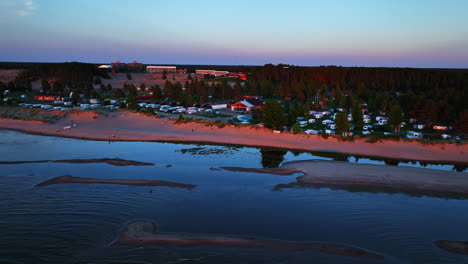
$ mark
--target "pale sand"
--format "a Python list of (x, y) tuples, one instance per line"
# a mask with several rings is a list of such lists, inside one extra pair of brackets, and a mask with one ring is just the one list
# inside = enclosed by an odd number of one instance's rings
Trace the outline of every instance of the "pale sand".
[[(172, 141), (195, 142), (205, 142), (251, 146), (257, 146), (314, 151), (334, 152), (367, 156), (384, 157), (399, 159), (429, 161), (468, 162), (468, 144), (459, 145), (442, 143), (432, 145), (401, 141), (397, 142), (388, 140), (381, 143), (365, 143), (365, 140), (357, 140), (353, 142), (343, 142), (333, 138), (325, 139), (316, 136), (294, 135), (289, 133), (275, 134), (269, 129), (254, 127), (240, 127), (228, 126), (221, 128), (215, 126), (209, 127), (199, 123), (176, 124), (167, 118), (161, 118), (149, 117), (139, 113), (122, 112), (115, 117), (99, 115), (92, 112), (71, 113), (67, 118), (61, 119), (53, 124), (47, 124), (37, 121), (30, 121), (7, 119), (0, 119), (0, 129), (9, 129), (27, 133), (84, 139), (97, 140), (130, 141)], [(64, 131), (64, 127), (70, 126), (72, 120), (78, 125)]]
[(246, 172), (267, 173), (282, 175), (291, 175), (295, 173), (303, 173), (303, 175), (296, 178), (296, 182), (277, 185), (275, 189), (291, 188), (309, 186), (332, 186), (340, 189), (359, 190), (365, 191), (367, 189), (371, 191), (396, 192), (419, 195), (431, 195), (439, 197), (449, 197), (453, 196), (468, 197), (468, 173), (464, 172), (458, 172), (429, 169), (398, 166), (388, 166), (364, 164), (360, 164), (338, 161), (309, 160), (303, 161), (286, 162), (279, 168), (268, 169), (225, 167), (221, 168), (230, 171)]
[(266, 239), (254, 237), (248, 237), (221, 235), (174, 233), (166, 233), (158, 232), (155, 222), (143, 220), (134, 220), (125, 226), (125, 227), (120, 233), (118, 239), (113, 243), (117, 245), (136, 245), (159, 244), (163, 244), (175, 246), (210, 245), (256, 248), (261, 248), (278, 251), (314, 251), (332, 254), (361, 258), (382, 259), (384, 256), (358, 248), (344, 245), (315, 242), (303, 242), (285, 241), (270, 239)]

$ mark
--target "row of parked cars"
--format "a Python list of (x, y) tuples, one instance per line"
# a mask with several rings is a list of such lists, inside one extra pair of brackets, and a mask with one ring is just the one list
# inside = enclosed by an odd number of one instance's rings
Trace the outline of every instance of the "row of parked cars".
[(63, 110), (70, 109), (70, 107), (61, 106), (57, 106), (46, 104), (33, 104), (23, 103), (19, 103), (18, 106), (24, 108), (33, 108), (55, 110)]
[(206, 109), (202, 107), (184, 107), (179, 105), (175, 106), (168, 105), (164, 104), (160, 104), (148, 103), (150, 104), (144, 103), (139, 103), (140, 108), (151, 108), (157, 110), (161, 112), (170, 113), (178, 113), (195, 114), (203, 112), (209, 113), (213, 113), (213, 109)]

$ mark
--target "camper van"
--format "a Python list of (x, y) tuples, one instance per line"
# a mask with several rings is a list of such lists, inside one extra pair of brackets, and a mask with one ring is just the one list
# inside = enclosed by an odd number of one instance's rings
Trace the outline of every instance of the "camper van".
[(423, 138), (423, 133), (419, 132), (412, 131), (408, 131), (406, 134), (407, 139), (408, 138), (412, 138), (421, 139)]

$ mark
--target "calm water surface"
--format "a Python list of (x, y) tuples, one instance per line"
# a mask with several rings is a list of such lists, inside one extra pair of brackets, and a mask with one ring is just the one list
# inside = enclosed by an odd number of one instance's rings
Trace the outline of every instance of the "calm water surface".
[[(38, 136), (9, 131), (0, 131), (0, 161), (11, 161), (108, 158), (116, 158), (155, 163), (155, 166), (115, 166), (107, 164), (35, 163), (7, 165), (0, 165), (0, 263), (170, 263), (185, 258), (202, 258), (204, 263), (443, 263), (468, 263), (468, 256), (458, 255), (443, 251), (434, 246), (434, 240), (468, 240), (468, 200), (410, 196), (405, 194), (371, 193), (358, 193), (326, 188), (311, 188), (274, 190), (275, 185), (294, 182), (297, 175), (285, 176), (211, 170), (220, 166), (255, 167), (274, 167), (286, 161), (310, 159), (332, 159), (306, 153), (274, 152), (251, 148), (162, 143), (122, 142), (113, 143)], [(150, 246), (142, 247), (118, 247), (110, 245), (124, 225), (134, 219), (146, 219), (155, 221), (162, 232), (220, 234), (251, 236), (297, 241), (314, 241), (344, 244), (362, 248), (384, 255), (386, 260), (372, 261), (320, 253), (300, 252), (275, 252), (258, 249), (229, 248), (209, 246), (189, 247)], [(39, 187), (35, 185), (61, 175), (107, 179), (143, 179), (162, 180), (199, 185), (192, 190), (164, 187), (131, 186), (103, 184), (61, 184)], [(379, 161), (359, 158), (358, 163), (385, 164)], [(432, 169), (452, 170), (452, 166), (428, 165)], [(405, 163), (399, 165), (416, 166), (420, 164)], [(349, 162), (356, 162), (356, 158), (350, 158)]]

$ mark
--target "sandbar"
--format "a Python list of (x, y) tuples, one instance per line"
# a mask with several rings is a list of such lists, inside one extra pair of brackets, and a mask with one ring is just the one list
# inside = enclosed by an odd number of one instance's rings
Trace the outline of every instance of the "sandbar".
[(222, 235), (197, 234), (181, 233), (166, 233), (158, 232), (155, 222), (144, 220), (134, 220), (127, 224), (120, 233), (118, 238), (112, 245), (138, 245), (159, 244), (175, 246), (206, 245), (228, 246), (233, 247), (260, 248), (279, 251), (314, 251), (351, 257), (375, 259), (383, 259), (384, 257), (376, 253), (364, 250), (360, 248), (337, 244), (314, 242), (302, 242), (286, 241), (253, 237), (234, 236)]
[(45, 186), (57, 184), (116, 184), (120, 185), (143, 186), (160, 186), (178, 188), (194, 189), (197, 185), (181, 183), (165, 181), (163, 180), (144, 180), (138, 179), (134, 180), (116, 179), (102, 179), (79, 177), (75, 177), (68, 175), (56, 177), (36, 185), (37, 186)]
[(468, 241), (453, 241), (443, 240), (439, 240), (434, 242), (435, 245), (440, 248), (453, 253), (468, 255)]
[(102, 159), (75, 159), (53, 160), (46, 160), (24, 161), (0, 161), (0, 165), (17, 164), (40, 163), (46, 163), (50, 162), (59, 163), (70, 163), (77, 164), (100, 163), (105, 163), (110, 165), (119, 166), (153, 166), (154, 164), (155, 163), (142, 162), (129, 160), (104, 158)]
[(291, 188), (313, 186), (322, 186), (348, 190), (365, 191), (399, 192), (417, 195), (431, 195), (439, 197), (451, 196), (468, 198), (468, 173), (464, 172), (458, 172), (421, 168), (398, 166), (389, 166), (365, 164), (360, 164), (338, 161), (313, 160), (286, 162), (279, 168), (246, 168), (220, 167), (227, 171), (241, 172), (268, 173), (280, 175), (291, 175), (295, 173), (302, 173), (303, 175), (297, 177), (295, 182), (288, 184), (278, 184), (275, 189)]

